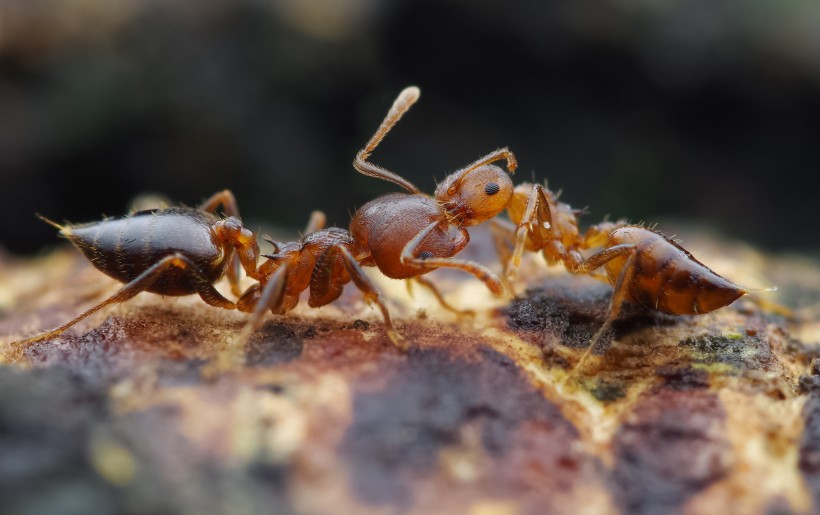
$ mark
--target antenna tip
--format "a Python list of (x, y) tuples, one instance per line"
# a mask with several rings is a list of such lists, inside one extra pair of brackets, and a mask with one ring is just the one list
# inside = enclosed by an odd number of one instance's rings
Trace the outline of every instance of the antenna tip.
[(414, 103), (419, 99), (420, 95), (420, 90), (416, 85), (407, 87), (399, 94), (399, 98), (404, 101)]

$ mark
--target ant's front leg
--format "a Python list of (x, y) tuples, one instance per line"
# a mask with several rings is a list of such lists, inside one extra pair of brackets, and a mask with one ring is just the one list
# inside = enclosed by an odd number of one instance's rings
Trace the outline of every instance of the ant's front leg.
[(534, 184), (530, 192), (525, 210), (521, 220), (515, 228), (515, 246), (509, 261), (505, 266), (505, 274), (510, 282), (516, 280), (528, 235), (534, 249), (545, 249), (553, 236), (551, 207), (540, 184)]
[(227, 247), (234, 250), (227, 272), (233, 294), (239, 296), (241, 292), (239, 281), (240, 276), (237, 266), (241, 266), (249, 277), (259, 280), (260, 278), (257, 272), (257, 265), (259, 254), (259, 249), (255, 234), (243, 226), (238, 218), (231, 217), (215, 222), (212, 229)]
[[(230, 190), (226, 189), (213, 195), (200, 205), (197, 209), (208, 213), (217, 214), (220, 205), (223, 212), (226, 216), (241, 220), (237, 202), (233, 193)], [(240, 282), (241, 269), (245, 266), (243, 265), (239, 251), (232, 256), (226, 272), (231, 288), (233, 294), (238, 297), (241, 293)], [(256, 258), (254, 258), (254, 270), (256, 265)]]
[[(485, 267), (475, 262), (450, 258), (442, 258), (433, 256), (427, 257), (416, 256), (416, 252), (423, 241), (441, 222), (436, 221), (431, 223), (406, 244), (402, 251), (400, 258), (402, 264), (412, 265), (424, 270), (432, 270), (443, 267), (458, 269), (471, 274), (483, 282), (494, 295), (501, 296), (505, 295), (506, 289), (498, 277)], [(466, 230), (459, 228), (462, 232), (466, 234)]]
[(203, 368), (203, 376), (211, 378), (238, 368), (243, 364), (245, 346), (253, 332), (260, 327), (263, 319), (268, 310), (279, 312), (284, 301), (289, 271), (289, 263), (284, 262), (273, 274), (259, 291), (259, 283), (252, 286), (240, 297), (239, 306), (243, 311), (250, 307), (250, 302), (255, 302), (251, 316), (236, 337), (231, 340), (227, 346), (218, 356), (214, 362)]
[(172, 266), (182, 270), (190, 285), (200, 296), (209, 305), (226, 309), (235, 309), (236, 305), (221, 295), (194, 262), (180, 253), (175, 253), (161, 259), (124, 286), (109, 298), (87, 310), (72, 320), (56, 328), (36, 336), (21, 340), (12, 343), (13, 348), (18, 349), (27, 344), (45, 340), (61, 334), (67, 329), (101, 309), (109, 305), (125, 302), (139, 293), (150, 289), (153, 284)]

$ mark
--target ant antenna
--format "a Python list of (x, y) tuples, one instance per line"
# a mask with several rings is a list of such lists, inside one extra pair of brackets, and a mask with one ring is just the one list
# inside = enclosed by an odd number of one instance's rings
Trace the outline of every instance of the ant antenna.
[(507, 169), (510, 175), (513, 175), (518, 165), (515, 156), (510, 152), (508, 148), (504, 147), (488, 154), (462, 169), (453, 173), (455, 177), (447, 189), (447, 193), (452, 196), (459, 190), (460, 184), (464, 179), (468, 175), (482, 166), (504, 159), (507, 164)]
[(420, 190), (404, 178), (379, 166), (367, 161), (373, 151), (386, 135), (408, 110), (420, 98), (420, 89), (414, 85), (404, 89), (396, 99), (379, 127), (363, 149), (356, 154), (353, 165), (355, 169), (364, 175), (388, 181), (398, 185), (413, 194), (419, 194)]
[(385, 136), (409, 109), (420, 98), (420, 89), (415, 86), (410, 86), (401, 91), (380, 126), (359, 154), (360, 159), (366, 160), (373, 151), (380, 143)]

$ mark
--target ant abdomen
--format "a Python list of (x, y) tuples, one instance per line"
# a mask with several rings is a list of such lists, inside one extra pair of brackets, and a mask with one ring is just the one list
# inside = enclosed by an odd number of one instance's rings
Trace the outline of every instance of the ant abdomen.
[[(722, 277), (697, 260), (687, 251), (666, 236), (646, 228), (634, 226), (618, 228), (610, 234), (606, 248), (626, 244), (635, 246), (632, 279), (625, 287), (626, 299), (645, 307), (670, 314), (683, 315), (694, 315), (708, 313), (728, 305), (744, 295), (748, 291)], [(607, 262), (604, 266), (611, 283), (615, 285), (629, 257), (625, 253)]]
[[(163, 257), (177, 253), (182, 254), (196, 264), (208, 280), (215, 282), (224, 274), (228, 262), (225, 250), (217, 243), (213, 229), (214, 219), (203, 212), (192, 208), (171, 208), (159, 210), (143, 211), (126, 217), (61, 228), (62, 235), (69, 239), (91, 262), (100, 271), (121, 282), (126, 283), (134, 279)], [(195, 293), (197, 289), (184, 278), (183, 270), (170, 267), (146, 291), (165, 295), (180, 296)]]

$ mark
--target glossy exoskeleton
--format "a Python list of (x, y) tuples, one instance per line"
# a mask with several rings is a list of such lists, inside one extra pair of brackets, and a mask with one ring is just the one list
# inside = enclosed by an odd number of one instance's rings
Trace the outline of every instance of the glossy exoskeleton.
[[(410, 192), (382, 196), (360, 208), (353, 217), (349, 231), (337, 228), (324, 229), (324, 215), (315, 212), (301, 240), (274, 244), (274, 253), (257, 267), (259, 252), (254, 234), (241, 225), (234, 196), (228, 191), (220, 192), (197, 209), (175, 208), (138, 212), (126, 217), (77, 226), (55, 226), (86, 255), (97, 268), (125, 284), (117, 293), (62, 326), (15, 344), (43, 340), (54, 336), (107, 305), (122, 302), (143, 291), (169, 295), (199, 294), (209, 305), (255, 313), (233, 346), (240, 348), (268, 310), (283, 314), (297, 305), (301, 291), (309, 289), (309, 306), (324, 306), (341, 296), (344, 285), (352, 280), (370, 302), (376, 302), (384, 318), (386, 331), (393, 343), (401, 344), (381, 294), (363, 271), (362, 266), (376, 266), (388, 277), (400, 279), (413, 278), (433, 291), (444, 306), (449, 307), (433, 284), (418, 276), (440, 267), (456, 268), (477, 276), (496, 295), (506, 291), (500, 280), (485, 267), (469, 261), (452, 259), (470, 240), (465, 228), (493, 218), (507, 206), (514, 188), (508, 174), (491, 163), (505, 158), (510, 173), (517, 167), (514, 155), (506, 149), (497, 150), (448, 176), (433, 197), (422, 193), (404, 178), (368, 162), (367, 157), (419, 96), (419, 89), (411, 86), (402, 92), (365, 148), (357, 154), (354, 166), (363, 173), (396, 183)], [(234, 294), (238, 296), (240, 267), (256, 282), (235, 303), (222, 296), (212, 285), (227, 273)], [(221, 204), (228, 217), (221, 220), (213, 214)]]
[[(106, 306), (126, 301), (143, 291), (171, 296), (182, 296), (197, 293), (208, 305), (228, 309), (236, 309), (236, 304), (226, 298), (215, 289), (213, 284), (227, 274), (234, 294), (240, 295), (239, 281), (242, 267), (250, 277), (255, 277), (259, 250), (255, 235), (242, 226), (235, 198), (230, 191), (226, 190), (214, 195), (198, 208), (179, 207), (139, 211), (122, 218), (104, 220), (87, 224), (62, 226), (45, 220), (60, 229), (60, 233), (75, 245), (95, 267), (125, 285), (112, 296), (59, 327), (13, 344), (18, 345), (47, 339), (60, 334), (73, 325)], [(222, 219), (215, 214), (220, 206), (227, 217)]]
[(441, 267), (460, 269), (477, 277), (497, 296), (506, 292), (502, 282), (490, 271), (477, 263), (452, 258), (469, 243), (468, 227), (487, 221), (503, 211), (512, 197), (513, 185), (508, 173), (491, 163), (504, 159), (511, 174), (517, 165), (514, 155), (507, 149), (496, 150), (448, 176), (437, 188), (434, 196), (426, 195), (404, 178), (367, 161), (370, 154), (420, 95), (418, 88), (408, 87), (400, 93), (377, 131), (355, 158), (354, 167), (361, 173), (395, 183), (409, 192), (388, 194), (367, 203), (354, 213), (348, 232), (340, 228), (322, 229), (322, 224), (311, 223), (306, 235), (299, 241), (275, 244), (275, 252), (257, 270), (258, 283), (239, 300), (239, 309), (257, 312), (250, 327), (254, 327), (266, 309), (282, 314), (296, 305), (301, 291), (310, 288), (309, 306), (325, 305), (339, 297), (345, 284), (352, 280), (364, 294), (367, 302), (376, 302), (383, 316), (387, 333), (393, 342), (400, 345), (401, 338), (393, 328), (389, 313), (380, 293), (362, 270), (363, 266), (375, 266), (389, 278), (415, 280), (431, 290), (445, 307), (449, 307), (433, 284), (419, 276)]

